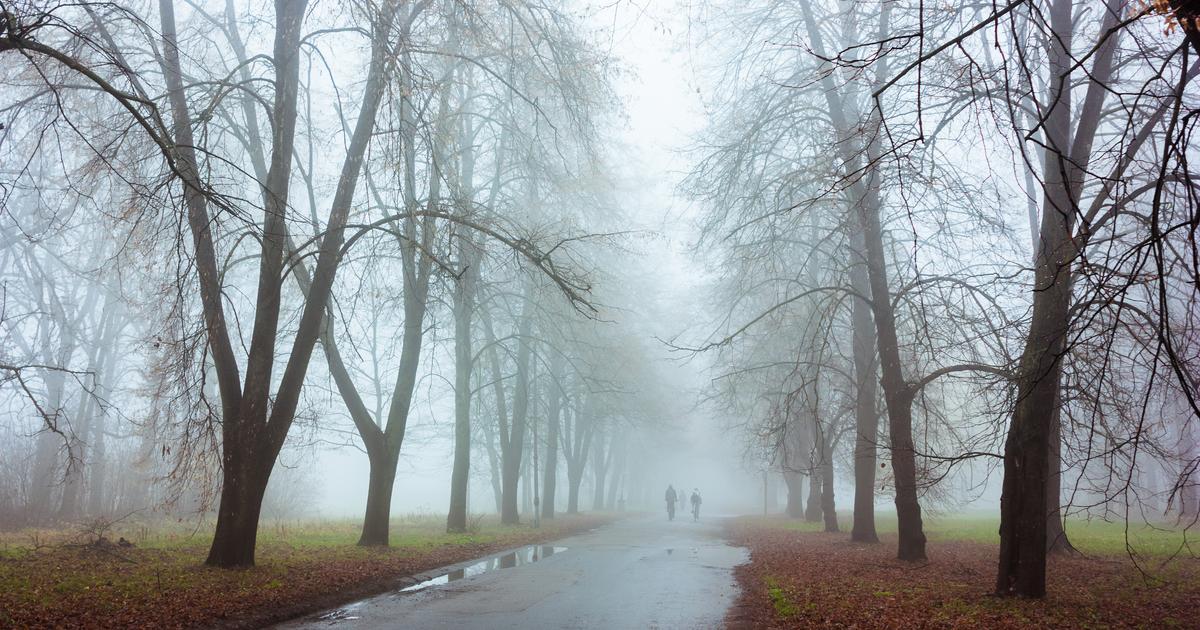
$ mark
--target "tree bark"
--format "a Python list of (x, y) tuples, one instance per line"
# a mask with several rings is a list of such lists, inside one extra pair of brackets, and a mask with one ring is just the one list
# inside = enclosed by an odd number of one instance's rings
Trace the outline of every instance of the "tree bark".
[(825, 439), (826, 445), (822, 459), (821, 468), (821, 510), (823, 518), (825, 532), (839, 532), (839, 528), (836, 510), (834, 491), (834, 473), (832, 457), (832, 449), (828, 439)]
[(610, 463), (608, 467), (610, 472), (609, 477), (607, 493), (607, 498), (605, 502), (605, 509), (609, 511), (615, 511), (617, 503), (617, 496), (619, 492), (625, 466), (625, 450), (623, 444), (618, 444), (615, 435), (610, 446)]
[[(853, 520), (851, 540), (856, 542), (877, 543), (879, 539), (876, 531), (874, 510), (877, 463), (878, 417), (876, 410), (877, 388), (877, 364), (875, 358), (875, 328), (868, 302), (861, 298), (854, 298), (852, 303), (853, 345), (853, 356), (855, 371), (855, 435), (854, 468), (855, 484)], [(858, 247), (853, 248), (854, 261), (850, 271), (852, 290), (863, 298), (871, 293), (860, 238), (856, 236)]]
[(925, 546), (926, 542), (917, 492), (915, 449), (912, 433), (912, 409), (913, 393), (903, 374), (884, 254), (878, 199), (868, 197), (860, 208), (867, 252), (873, 312), (876, 324), (878, 347), (882, 370), (882, 383), (889, 419), (889, 429), (899, 535), (898, 559), (917, 562), (926, 558)]
[(259, 299), (247, 363), (245, 384), (239, 395), (237, 371), (224, 318), (205, 198), (199, 187), (192, 150), (190, 120), (182, 85), (171, 0), (161, 0), (164, 47), (164, 73), (167, 77), (176, 127), (186, 157), (185, 195), (189, 204), (189, 224), (197, 245), (197, 263), (209, 342), (218, 376), (222, 400), (222, 488), (217, 525), (207, 564), (227, 567), (252, 565), (261, 503), (271, 471), (293, 421), (303, 383), (316, 342), (324, 330), (323, 319), (340, 260), (345, 228), (366, 150), (374, 130), (376, 113), (383, 93), (388, 34), (395, 4), (385, 3), (372, 46), (372, 54), (358, 118), (347, 148), (324, 235), (320, 240), (316, 266), (291, 349), (273, 401), (269, 397), (276, 350), (280, 273), (287, 237), (285, 220), (296, 119), (300, 32), (306, 9), (305, 0), (276, 0), (276, 34), (273, 60), (276, 71), (273, 125), (272, 162), (266, 184), (266, 216), (259, 281)]
[[(249, 566), (254, 565), (257, 533), (262, 503), (269, 478), (270, 468), (248, 457), (226, 458), (226, 465), (234, 464), (238, 467), (234, 470), (226, 470), (224, 475), (213, 542), (210, 548), (207, 564), (226, 567)], [(272, 456), (269, 463), (275, 462)]]
[(604, 434), (600, 434), (594, 446), (593, 453), (593, 486), (592, 511), (600, 511), (604, 509), (605, 486), (608, 464), (608, 452), (605, 448)]
[[(549, 416), (547, 420), (546, 454), (542, 498), (542, 517), (546, 519), (554, 519), (555, 511), (557, 476), (558, 446), (560, 429), (560, 415), (562, 403), (562, 393), (557, 382), (551, 383), (549, 398)], [(551, 361), (550, 369), (552, 378), (560, 378), (563, 369), (561, 354), (555, 353)]]
[(1068, 167), (1072, 117), (1070, 75), (1072, 30), (1072, 3), (1068, 0), (1055, 0), (1050, 9), (1050, 27), (1055, 36), (1047, 38), (1050, 90), (1043, 127), (1046, 145), (1043, 173), (1043, 209), (1040, 231), (1041, 243), (1036, 257), (1032, 320), (1017, 379), (1017, 402), (1004, 449), (1004, 476), (1001, 500), (1000, 549), (996, 586), (997, 594), (1043, 598), (1045, 591), (1047, 496), (1050, 422), (1059, 398), (1061, 359), (1065, 351), (1071, 293), (1068, 277), (1073, 256), (1070, 236), (1076, 211), (1070, 195)]
[(821, 467), (815, 462), (810, 466), (808, 495), (804, 514), (806, 522), (818, 522), (822, 520), (821, 507), (821, 491), (822, 485), (821, 476)]
[(464, 532), (467, 528), (467, 498), (469, 487), (471, 443), (471, 374), (473, 370), (473, 352), (471, 334), (471, 310), (473, 306), (474, 276), (477, 263), (474, 256), (474, 246), (463, 240), (459, 246), (460, 258), (466, 266), (454, 291), (455, 343), (455, 433), (453, 466), (451, 478), (450, 505), (447, 520), (447, 532)]
[(503, 426), (501, 430), (502, 482), (502, 497), (501, 522), (505, 524), (516, 524), (520, 522), (520, 515), (518, 507), (518, 489), (524, 448), (529, 397), (530, 365), (532, 316), (530, 302), (531, 296), (526, 292), (518, 333), (517, 367), (512, 406), (511, 433), (506, 436)]
[[(912, 402), (914, 393), (904, 376), (899, 350), (894, 308), (892, 303), (880, 215), (881, 203), (877, 171), (874, 165), (878, 157), (878, 129), (867, 132), (869, 137), (862, 151), (858, 151), (851, 139), (861, 136), (863, 131), (849, 122), (846, 115), (849, 110), (830, 73), (822, 77), (822, 84), (832, 125), (839, 139), (839, 151), (846, 174), (858, 173), (865, 160), (866, 170), (850, 187), (859, 232), (862, 237), (881, 374), (881, 380), (888, 420), (899, 536), (897, 557), (902, 560), (917, 561), (926, 558), (921, 512), (917, 492), (915, 449), (912, 434)], [(810, 5), (802, 2), (801, 7), (814, 50), (819, 56), (827, 53)], [(890, 5), (884, 5), (880, 20), (880, 34), (889, 31)], [(889, 72), (884, 58), (877, 67), (876, 84)]]
[(490, 478), (490, 483), (493, 493), (496, 514), (501, 514), (503, 501), (501, 478), (500, 456), (496, 443), (496, 431), (490, 424), (485, 422), (482, 428), (485, 440), (485, 446), (488, 456)]
[(398, 451), (394, 453), (381, 443), (375, 447), (375, 456), (369, 456), (370, 471), (366, 506), (362, 529), (358, 545), (363, 546), (389, 546), (390, 510), (396, 475), (398, 460)]
[(1054, 554), (1070, 554), (1076, 551), (1069, 539), (1064, 528), (1061, 499), (1062, 467), (1061, 453), (1062, 449), (1062, 428), (1061, 389), (1051, 419), (1047, 461), (1048, 471), (1046, 487), (1047, 506), (1047, 552)]
[(566, 425), (564, 453), (568, 466), (568, 514), (577, 514), (579, 510), (579, 494), (591, 442), (592, 432), (591, 427), (592, 421), (586, 417), (583, 411), (583, 405), (577, 394), (572, 418), (572, 422)]
[(783, 474), (787, 491), (786, 514), (791, 518), (799, 519), (804, 516), (803, 485), (803, 476), (796, 472), (785, 471)]

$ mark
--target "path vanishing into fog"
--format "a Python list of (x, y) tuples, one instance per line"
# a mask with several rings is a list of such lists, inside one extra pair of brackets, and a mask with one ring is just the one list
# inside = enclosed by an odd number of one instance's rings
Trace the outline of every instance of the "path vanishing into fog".
[(722, 541), (720, 523), (714, 519), (693, 523), (690, 519), (668, 522), (663, 518), (628, 519), (576, 536), (454, 566), (422, 576), (425, 582), (285, 624), (281, 628), (344, 628), (348, 630), (374, 628), (719, 628), (738, 591), (731, 570), (748, 559), (745, 549), (733, 547)]

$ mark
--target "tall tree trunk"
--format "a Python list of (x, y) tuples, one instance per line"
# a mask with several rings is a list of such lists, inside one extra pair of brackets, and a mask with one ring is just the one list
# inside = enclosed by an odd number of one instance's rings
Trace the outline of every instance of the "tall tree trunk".
[[(67, 522), (76, 520), (80, 515), (85, 474), (90, 467), (92, 453), (85, 446), (85, 442), (72, 434), (68, 442), (68, 452), (71, 464), (65, 477), (65, 482), (57, 516), (58, 520)], [(80, 424), (79, 431), (85, 435), (90, 433), (92, 411), (94, 407), (92, 396), (83, 393), (74, 417)], [(88, 368), (92, 375), (92, 387), (95, 388), (95, 366), (93, 362)]]
[(790, 518), (800, 518), (804, 516), (803, 483), (804, 478), (799, 472), (784, 471), (783, 476), (787, 490), (786, 513)]
[(104, 425), (105, 418), (103, 413), (99, 413), (93, 418), (89, 440), (91, 444), (92, 456), (88, 482), (87, 515), (94, 517), (103, 516), (108, 512), (106, 498), (108, 492), (107, 485), (107, 443)]
[(579, 510), (579, 500), (580, 488), (587, 464), (593, 431), (592, 426), (594, 422), (584, 412), (584, 402), (581, 394), (576, 394), (574, 408), (571, 414), (572, 422), (566, 424), (564, 454), (567, 460), (568, 468), (567, 474), (568, 488), (568, 514), (577, 514)]
[[(532, 457), (525, 457), (522, 464), (521, 481), (521, 515), (531, 515), (533, 510)], [(526, 448), (526, 453), (532, 453), (533, 445), (527, 441)]]
[(1051, 420), (1047, 461), (1048, 471), (1046, 487), (1047, 506), (1047, 533), (1046, 540), (1048, 553), (1072, 553), (1076, 551), (1069, 539), (1064, 528), (1061, 498), (1062, 470), (1062, 427), (1061, 390)]
[(529, 399), (530, 365), (532, 317), (530, 302), (531, 297), (527, 292), (518, 332), (517, 370), (513, 396), (513, 407), (511, 434), (506, 437), (501, 428), (502, 482), (502, 499), (501, 522), (505, 524), (516, 524), (520, 522), (520, 514), (518, 508), (518, 486), (521, 470)]
[[(877, 388), (877, 365), (875, 359), (875, 328), (868, 302), (857, 298), (852, 303), (853, 342), (856, 394), (855, 404), (854, 497), (854, 510), (851, 540), (856, 542), (879, 543), (876, 530), (874, 509), (877, 462), (878, 416), (876, 412)], [(871, 294), (861, 247), (854, 250), (855, 260), (850, 272), (852, 289), (861, 297)], [(855, 235), (855, 239), (861, 245), (861, 238)]]
[[(375, 456), (369, 456), (370, 471), (367, 498), (362, 530), (358, 544), (362, 546), (385, 546), (389, 545), (390, 510), (398, 463), (398, 453), (394, 454), (380, 442), (374, 449)], [(368, 449), (368, 454), (372, 453), (373, 449)]]
[[(101, 516), (109, 510), (105, 499), (107, 490), (107, 442), (105, 428), (106, 415), (102, 409), (94, 412), (90, 424), (91, 432), (89, 440), (92, 453), (89, 473), (87, 513), (92, 516)], [(106, 332), (101, 351), (103, 355), (100, 366), (98, 395), (105, 397), (109, 396), (114, 386), (120, 358), (118, 347), (120, 336), (128, 321), (119, 302), (111, 296), (106, 303), (106, 313), (109, 301), (114, 303), (112, 310), (108, 315)]]
[(889, 289), (880, 222), (878, 197), (870, 196), (860, 207), (865, 234), (873, 312), (876, 324), (878, 347), (882, 370), (882, 383), (889, 421), (889, 439), (892, 451), (892, 461), (899, 535), (898, 558), (902, 560), (917, 561), (926, 559), (925, 546), (926, 542), (917, 492), (915, 452), (912, 430), (912, 409), (913, 393), (903, 375), (891, 295)]
[(778, 508), (778, 481), (776, 476), (767, 471), (763, 473), (765, 478), (764, 487), (765, 498), (764, 502), (765, 510), (768, 514), (775, 512)]
[(1032, 597), (1044, 597), (1047, 538), (1050, 425), (1059, 394), (1062, 355), (1065, 351), (1071, 295), (1070, 266), (1074, 256), (1070, 235), (1076, 211), (1069, 189), (1069, 154), (1071, 139), (1071, 79), (1072, 3), (1068, 0), (1055, 0), (1050, 9), (1050, 25), (1054, 36), (1047, 38), (1050, 89), (1043, 129), (1046, 146), (1043, 173), (1043, 207), (1039, 246), (1036, 261), (1031, 325), (1017, 375), (1017, 402), (1004, 449), (1004, 476), (1001, 500), (1000, 549), (996, 586), (996, 594)]
[(455, 434), (453, 466), (451, 480), (450, 505), (447, 520), (447, 532), (464, 532), (467, 528), (467, 506), (470, 472), (471, 431), (470, 413), (471, 397), (471, 375), (473, 368), (473, 354), (471, 334), (471, 310), (473, 306), (473, 286), (475, 269), (474, 246), (463, 240), (460, 244), (460, 258), (467, 266), (454, 291), (455, 341)]
[(581, 468), (574, 470), (568, 470), (568, 498), (567, 513), (571, 515), (579, 514), (579, 497), (583, 474)]
[[(389, 542), (390, 508), (397, 466), (406, 433), (422, 350), (432, 261), (421, 250), (427, 251), (433, 239), (432, 222), (425, 220), (419, 233), (417, 218), (409, 216), (401, 222), (404, 238), (396, 238), (402, 253), (404, 320), (401, 356), (380, 448), (367, 449), (372, 469), (362, 535), (358, 544), (365, 546), (387, 546)], [(406, 211), (413, 214), (418, 208), (416, 193), (416, 124), (413, 113), (414, 107), (410, 99), (413, 92), (411, 54), (407, 47), (400, 53), (403, 60), (399, 74), (402, 97), (399, 104), (404, 170), (403, 196)], [(442, 159), (436, 154), (447, 134), (449, 90), (440, 90), (431, 174), (429, 179), (428, 208), (436, 208), (441, 201)], [(400, 35), (401, 41), (408, 41), (410, 36), (407, 19)]]
[(389, 542), (390, 508), (399, 457), (406, 433), (407, 422), (411, 409), (411, 403), (416, 384), (424, 333), (424, 318), (427, 282), (428, 275), (414, 277), (416, 286), (406, 283), (409, 288), (405, 295), (406, 309), (402, 350), (397, 378), (390, 402), (386, 429), (382, 432), (376, 431), (362, 435), (365, 444), (368, 440), (376, 442), (374, 447), (368, 445), (367, 452), (371, 470), (362, 532), (358, 544), (364, 546), (387, 546)]
[(825, 532), (838, 532), (839, 528), (836, 511), (834, 492), (834, 475), (831, 445), (827, 443), (821, 465), (821, 478), (822, 482), (821, 495), (821, 509), (823, 517)]
[(821, 521), (821, 504), (820, 500), (822, 484), (821, 477), (821, 467), (815, 462), (810, 466), (808, 495), (804, 514), (806, 522), (817, 522)]
[(496, 443), (496, 431), (489, 423), (485, 422), (481, 424), (484, 432), (486, 450), (488, 455), (490, 478), (490, 484), (493, 492), (496, 514), (502, 513), (503, 498), (500, 463), (501, 459)]
[(233, 465), (238, 467), (233, 470), (225, 471), (218, 510), (217, 521), (213, 542), (210, 548), (208, 564), (220, 566), (250, 566), (254, 564), (258, 525), (262, 504), (270, 474), (270, 464), (264, 465), (261, 459), (257, 461), (250, 457), (225, 458), (226, 466)]
[(608, 454), (605, 448), (604, 434), (600, 434), (594, 445), (593, 454), (593, 486), (592, 511), (600, 511), (604, 509), (605, 484), (607, 475)]
[[(547, 421), (546, 451), (544, 477), (542, 496), (542, 517), (546, 519), (553, 519), (555, 515), (555, 508), (557, 477), (558, 447), (560, 428), (560, 414), (562, 403), (562, 394), (557, 383), (552, 383), (550, 388), (549, 401), (549, 415)], [(563, 373), (561, 354), (555, 353), (551, 361), (550, 369), (552, 378), (557, 378)]]
[(617, 499), (625, 467), (625, 450), (623, 442), (618, 443), (615, 434), (609, 451), (611, 455), (609, 464), (610, 476), (607, 492), (607, 498), (605, 502), (605, 509), (609, 511), (615, 511), (616, 507)]
[[(839, 139), (839, 150), (846, 174), (859, 173), (864, 163), (869, 166), (850, 188), (857, 220), (857, 229), (862, 236), (881, 373), (881, 381), (887, 410), (899, 535), (898, 559), (914, 561), (926, 559), (925, 539), (917, 491), (915, 449), (912, 433), (912, 391), (904, 376), (899, 350), (894, 308), (889, 287), (888, 269), (880, 217), (881, 203), (876, 165), (879, 154), (879, 129), (868, 130), (864, 150), (858, 151), (854, 139), (864, 135), (858, 124), (851, 124), (846, 115), (857, 106), (856, 99), (845, 99), (830, 73), (822, 76), (822, 86), (833, 127)], [(802, 2), (801, 7), (814, 50), (819, 55), (827, 55), (811, 6)], [(885, 5), (880, 15), (880, 35), (889, 32), (890, 5)], [(876, 68), (875, 84), (885, 79), (889, 71), (885, 58)], [(879, 127), (877, 116), (872, 126)]]
[[(87, 369), (90, 387), (81, 393), (75, 417), (80, 424), (79, 433), (82, 439), (72, 434), (69, 444), (69, 453), (75, 464), (68, 474), (58, 517), (64, 521), (75, 520), (83, 514), (85, 482), (96, 462), (97, 453), (89, 438), (102, 432), (96, 429), (103, 423), (99, 417), (102, 413), (96, 398), (105, 396), (106, 368), (115, 352), (112, 347), (114, 334), (117, 324), (115, 320), (116, 301), (110, 297), (105, 301), (89, 342)], [(80, 312), (81, 321), (87, 312)], [(88, 304), (94, 304), (94, 300), (88, 299)]]
[[(66, 389), (66, 374), (59, 369), (43, 368), (39, 371), (46, 390), (42, 411), (49, 416), (41, 419), (42, 428), (38, 433), (35, 449), (35, 459), (27, 510), (31, 513), (34, 524), (42, 524), (53, 518), (57, 511), (53, 500), (61, 480), (59, 455), (64, 435), (70, 448), (70, 437), (65, 425), (66, 418), (62, 408)], [(39, 309), (49, 313), (60, 332), (57, 348), (53, 342), (50, 323), (40, 326), (38, 344), (43, 363), (47, 366), (67, 367), (76, 347), (74, 328), (70, 326), (52, 283), (43, 278), (38, 280), (36, 289)], [(51, 430), (50, 423), (58, 432)], [(67, 469), (72, 466), (68, 460)]]

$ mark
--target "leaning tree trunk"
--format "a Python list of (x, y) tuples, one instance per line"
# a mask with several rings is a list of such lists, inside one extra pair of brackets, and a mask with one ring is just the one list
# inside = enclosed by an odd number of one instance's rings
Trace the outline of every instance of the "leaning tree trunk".
[(381, 432), (375, 431), (361, 435), (365, 443), (371, 434), (377, 446), (367, 448), (370, 470), (367, 503), (359, 546), (389, 546), (390, 509), (400, 452), (405, 438), (407, 424), (416, 383), (424, 332), (424, 319), (428, 280), (427, 270), (423, 267), (414, 274), (406, 271), (405, 320), (400, 363), (389, 407), (386, 429)]
[[(881, 381), (887, 410), (899, 535), (897, 558), (912, 561), (926, 559), (925, 539), (918, 496), (914, 441), (912, 433), (912, 410), (913, 392), (905, 379), (899, 351), (894, 309), (889, 288), (890, 284), (880, 216), (882, 203), (878, 183), (879, 132), (877, 114), (864, 151), (857, 151), (854, 139), (865, 135), (860, 124), (847, 119), (847, 114), (858, 103), (852, 91), (847, 100), (833, 80), (833, 73), (828, 73), (820, 79), (828, 111), (839, 140), (840, 157), (846, 174), (850, 176), (863, 172), (849, 187), (856, 206), (857, 229), (862, 238), (881, 374)], [(805, 23), (815, 52), (820, 55), (827, 54), (812, 8), (808, 3), (800, 3)], [(890, 5), (885, 4), (880, 16), (879, 32), (882, 38), (890, 29)], [(875, 85), (879, 87), (889, 74), (885, 57), (876, 67)]]
[(881, 366), (881, 378), (888, 415), (899, 539), (897, 557), (902, 560), (917, 561), (926, 559), (925, 546), (926, 542), (917, 491), (915, 448), (912, 431), (912, 412), (913, 392), (904, 378), (899, 350), (894, 311), (890, 292), (880, 219), (880, 201), (872, 186), (867, 186), (867, 193), (859, 206), (860, 224), (863, 229), (873, 313), (876, 325), (876, 337)]

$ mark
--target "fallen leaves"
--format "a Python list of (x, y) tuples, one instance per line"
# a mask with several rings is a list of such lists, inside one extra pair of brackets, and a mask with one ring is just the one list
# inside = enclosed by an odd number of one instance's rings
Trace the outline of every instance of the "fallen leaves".
[(1008, 599), (991, 596), (998, 550), (995, 545), (966, 541), (943, 541), (930, 543), (928, 563), (913, 564), (895, 560), (896, 535), (884, 535), (881, 544), (850, 543), (848, 535), (783, 529), (779, 520), (735, 519), (727, 531), (733, 543), (749, 548), (752, 561), (735, 569), (743, 593), (727, 620), (735, 628), (791, 628), (796, 627), (873, 628), (1196, 627), (1200, 600), (1200, 560), (1182, 558), (1149, 580), (1124, 557), (1051, 557), (1049, 568), (1050, 592), (1045, 600)]
[(0, 557), (0, 628), (184, 628), (201, 626), (254, 627), (310, 613), (398, 587), (400, 578), (522, 545), (546, 542), (600, 525), (608, 518), (584, 515), (547, 521), (541, 529), (509, 528), (473, 536), (392, 537), (402, 542), (389, 548), (362, 548), (350, 545), (292, 544), (281, 542), (260, 543), (257, 567), (239, 570), (216, 569), (202, 565), (207, 549), (201, 544), (164, 549), (142, 548), (121, 549), (123, 559), (85, 546), (53, 546)]

